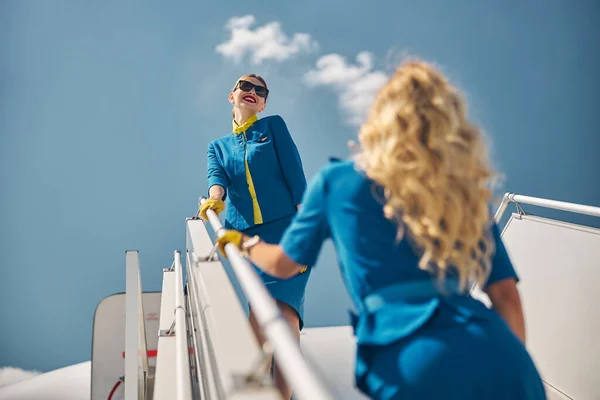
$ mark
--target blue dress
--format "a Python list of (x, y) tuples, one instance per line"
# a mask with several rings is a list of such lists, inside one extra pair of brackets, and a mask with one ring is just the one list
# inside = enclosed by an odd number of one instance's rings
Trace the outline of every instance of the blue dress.
[[(303, 273), (299, 274), (292, 278), (288, 279), (281, 279), (267, 274), (253, 264), (256, 270), (272, 297), (277, 300), (287, 304), (293, 308), (297, 313), (299, 317), (299, 329), (302, 330), (304, 323), (304, 312), (305, 290), (311, 272), (311, 268), (306, 269)], [(292, 221), (293, 215), (267, 223), (254, 226), (244, 231), (244, 233), (251, 236), (256, 235), (260, 236), (266, 243), (277, 244)]]
[[(323, 240), (331, 237), (335, 246), (346, 287), (358, 311), (352, 321), (357, 342), (355, 377), (357, 387), (373, 399), (545, 399), (544, 389), (538, 372), (526, 349), (497, 313), (468, 295), (459, 294), (454, 278), (447, 279), (442, 292), (428, 273), (418, 268), (419, 257), (406, 239), (396, 242), (397, 226), (383, 216), (382, 189), (357, 170), (351, 161), (328, 164), (311, 182), (303, 200), (303, 206), (284, 235), (280, 243), (285, 253), (298, 264), (315, 265)], [(496, 243), (488, 285), (505, 279), (517, 277), (500, 238), (498, 227), (492, 227)]]
[[(272, 116), (261, 119), (252, 118), (240, 128), (234, 123), (234, 131), (208, 144), (208, 188), (218, 184), (225, 189), (226, 212), (225, 228), (238, 230), (250, 235), (259, 235), (265, 242), (277, 244), (297, 211), (296, 205), (300, 204), (306, 187), (306, 181), (299, 153), (283, 119), (279, 116)], [(255, 266), (256, 271), (262, 279), (273, 298), (289, 305), (298, 313), (301, 330), (303, 326), (304, 298), (305, 289), (310, 273), (310, 269), (288, 280), (282, 280), (266, 274)]]

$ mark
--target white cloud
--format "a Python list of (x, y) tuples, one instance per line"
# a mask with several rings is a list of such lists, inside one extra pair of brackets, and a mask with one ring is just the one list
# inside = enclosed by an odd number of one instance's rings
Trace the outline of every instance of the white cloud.
[(330, 86), (335, 90), (338, 96), (339, 106), (346, 115), (350, 124), (359, 125), (365, 120), (371, 105), (377, 92), (389, 78), (383, 71), (373, 70), (373, 55), (369, 52), (360, 52), (356, 57), (356, 64), (349, 64), (344, 57), (338, 54), (329, 54), (322, 57), (316, 62), (316, 68), (305, 73), (305, 81), (310, 86)]
[(7, 386), (31, 378), (40, 374), (39, 372), (35, 371), (27, 371), (22, 369), (10, 367), (0, 368), (0, 387)]
[(318, 43), (307, 33), (296, 33), (290, 38), (283, 31), (279, 22), (270, 22), (252, 29), (256, 21), (253, 15), (239, 17), (233, 17), (226, 23), (226, 29), (230, 31), (231, 36), (229, 40), (216, 46), (216, 51), (228, 59), (238, 63), (248, 54), (253, 64), (258, 64), (266, 60), (284, 61), (302, 52), (311, 52), (318, 49)]

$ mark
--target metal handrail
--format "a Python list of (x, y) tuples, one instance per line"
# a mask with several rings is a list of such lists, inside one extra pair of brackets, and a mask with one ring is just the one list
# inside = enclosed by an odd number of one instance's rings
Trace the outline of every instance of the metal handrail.
[[(234, 272), (250, 304), (259, 324), (267, 338), (270, 342), (278, 358), (278, 365), (287, 381), (293, 388), (295, 397), (302, 400), (310, 400), (333, 399), (321, 380), (313, 371), (303, 356), (298, 342), (287, 322), (273, 299), (269, 294), (260, 278), (248, 261), (241, 255), (237, 247), (232, 244), (225, 245), (225, 251)], [(218, 238), (223, 235), (224, 229), (214, 210), (207, 210), (207, 217)], [(201, 197), (199, 204), (203, 204), (206, 198)]]
[(176, 368), (176, 400), (192, 400), (189, 354), (187, 338), (186, 313), (184, 296), (183, 291), (183, 282), (182, 273), (181, 256), (179, 251), (174, 251), (174, 258), (175, 284), (175, 346)]
[(526, 204), (558, 210), (582, 214), (598, 217), (600, 217), (600, 207), (591, 206), (579, 204), (539, 198), (515, 194), (510, 192), (505, 194), (501, 203), (495, 215), (495, 221), (499, 223), (506, 209), (510, 203)]
[[(218, 378), (219, 374), (218, 367), (214, 361), (214, 348), (208, 335), (210, 329), (208, 325), (212, 325), (210, 320), (206, 314), (211, 307), (210, 302), (205, 292), (204, 283), (198, 280), (192, 270), (188, 269), (188, 287), (192, 287), (188, 290), (188, 296), (190, 307), (196, 307), (196, 314), (199, 321), (199, 326), (193, 327), (196, 345), (195, 353), (198, 358), (198, 366), (202, 364), (202, 371), (198, 374), (200, 394), (202, 398), (210, 399), (224, 397), (222, 383)], [(188, 265), (198, 265), (199, 261), (195, 253), (188, 251), (187, 256)], [(192, 324), (195, 322), (192, 317)]]

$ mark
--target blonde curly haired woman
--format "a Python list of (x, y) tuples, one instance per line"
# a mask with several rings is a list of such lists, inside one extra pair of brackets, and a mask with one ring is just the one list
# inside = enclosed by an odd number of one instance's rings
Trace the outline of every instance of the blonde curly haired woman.
[[(246, 248), (251, 260), (268, 274), (284, 278), (296, 275), (302, 265), (314, 265), (324, 240), (331, 238), (335, 245), (346, 286), (359, 312), (353, 321), (358, 346), (355, 377), (358, 388), (373, 399), (545, 399), (544, 389), (536, 368), (525, 347), (525, 326), (517, 285), (518, 279), (489, 211), (491, 192), (488, 187), (493, 174), (481, 133), (466, 117), (465, 105), (460, 94), (443, 76), (427, 63), (415, 61), (402, 65), (378, 93), (366, 122), (359, 133), (360, 149), (352, 161), (337, 162), (325, 167), (311, 182), (304, 197), (303, 206), (277, 246), (254, 240)], [(482, 285), (493, 303), (493, 311), (469, 295), (468, 290), (473, 281)], [(220, 244), (233, 243), (241, 247), (250, 239), (237, 231), (228, 231), (220, 240)]]

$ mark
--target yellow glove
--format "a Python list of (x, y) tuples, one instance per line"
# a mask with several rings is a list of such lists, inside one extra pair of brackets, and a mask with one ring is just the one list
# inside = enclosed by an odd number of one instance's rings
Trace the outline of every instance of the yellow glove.
[(216, 241), (219, 247), (221, 253), (226, 259), (227, 257), (225, 251), (225, 245), (229, 243), (233, 244), (241, 250), (242, 245), (242, 241), (244, 236), (241, 232), (234, 230), (226, 230), (223, 235), (219, 237)]
[(207, 220), (208, 220), (208, 218), (206, 214), (207, 210), (211, 209), (212, 210), (218, 215), (225, 209), (225, 203), (220, 199), (215, 199), (211, 198), (206, 200), (205, 200), (200, 209), (200, 215), (202, 219)]

